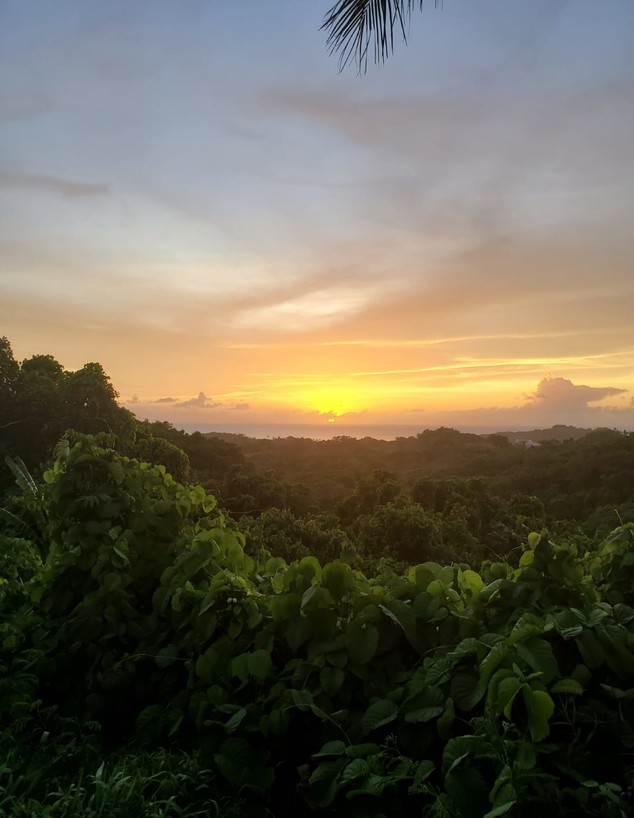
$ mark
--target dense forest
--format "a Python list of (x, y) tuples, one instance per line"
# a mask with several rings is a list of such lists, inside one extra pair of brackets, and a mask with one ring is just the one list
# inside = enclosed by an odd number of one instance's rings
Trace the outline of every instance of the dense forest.
[(591, 815), (624, 818), (634, 813), (634, 434), (604, 429), (581, 434), (564, 428), (532, 445), (503, 434), (479, 436), (444, 428), (390, 441), (351, 438), (254, 440), (237, 435), (186, 433), (167, 423), (145, 422), (117, 404), (117, 394), (101, 365), (92, 362), (72, 373), (47, 354), (16, 362), (7, 339), (0, 339), (0, 641), (0, 816), (81, 816), (440, 816), (470, 818)]

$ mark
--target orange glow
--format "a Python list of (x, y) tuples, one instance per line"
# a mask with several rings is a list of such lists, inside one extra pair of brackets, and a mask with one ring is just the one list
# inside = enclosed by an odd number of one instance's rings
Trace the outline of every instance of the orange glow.
[(340, 415), (364, 410), (364, 395), (360, 389), (355, 388), (356, 384), (347, 385), (335, 382), (331, 384), (327, 383), (308, 387), (297, 391), (296, 395), (289, 395), (289, 404), (295, 399), (299, 408), (308, 411), (331, 415)]

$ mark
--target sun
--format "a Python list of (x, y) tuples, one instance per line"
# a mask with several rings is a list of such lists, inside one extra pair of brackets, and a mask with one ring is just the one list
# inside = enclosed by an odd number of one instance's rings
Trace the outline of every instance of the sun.
[(301, 408), (306, 411), (317, 412), (323, 415), (327, 415), (329, 423), (335, 422), (337, 416), (361, 411), (363, 407), (362, 403), (363, 397), (356, 389), (335, 384), (331, 385), (320, 385), (303, 389), (297, 396)]

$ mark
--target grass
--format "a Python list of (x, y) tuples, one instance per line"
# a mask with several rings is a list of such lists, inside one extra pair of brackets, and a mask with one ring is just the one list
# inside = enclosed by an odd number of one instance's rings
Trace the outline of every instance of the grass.
[(0, 767), (0, 816), (8, 818), (126, 818), (193, 818), (197, 816), (235, 818), (244, 814), (242, 801), (234, 796), (217, 795), (216, 780), (196, 754), (172, 753), (166, 749), (152, 752), (132, 752), (111, 757), (92, 770), (80, 767), (72, 774), (49, 776), (41, 755), (36, 754), (37, 762), (26, 761), (22, 753), (10, 751)]

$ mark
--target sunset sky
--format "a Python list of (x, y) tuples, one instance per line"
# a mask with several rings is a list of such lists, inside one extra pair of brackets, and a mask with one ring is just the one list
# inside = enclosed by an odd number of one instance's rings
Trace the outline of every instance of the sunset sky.
[(446, 0), (437, 11), (430, 0), (412, 19), (409, 39), (384, 66), (340, 71), (319, 28), (330, 0), (2, 0), (0, 7), (0, 328), (19, 358), (50, 352), (69, 370), (99, 360), (126, 405), (141, 417), (224, 426), (242, 423), (389, 423), (533, 428), (561, 423), (634, 429), (634, 1), (623, 0)]

